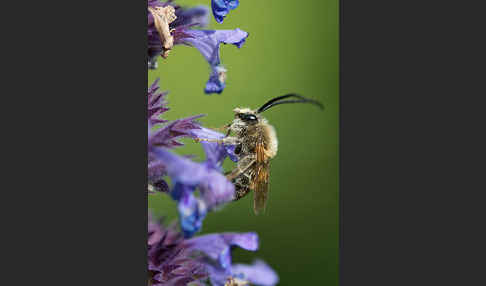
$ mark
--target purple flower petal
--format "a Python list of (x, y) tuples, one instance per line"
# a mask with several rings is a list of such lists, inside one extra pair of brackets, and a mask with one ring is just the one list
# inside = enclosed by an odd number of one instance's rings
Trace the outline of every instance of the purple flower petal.
[(232, 272), (234, 277), (239, 277), (244, 280), (248, 281), (252, 284), (263, 286), (273, 286), (277, 284), (279, 280), (277, 273), (264, 262), (261, 260), (256, 260), (252, 265), (238, 264), (232, 266)]
[[(232, 161), (237, 162), (238, 160), (237, 156), (234, 153), (235, 145), (224, 145), (213, 142), (201, 141), (201, 145), (202, 145), (206, 155), (206, 162), (215, 168), (220, 168), (226, 156), (229, 156)], [(191, 135), (196, 138), (205, 139), (209, 139), (218, 140), (224, 138), (224, 134), (218, 132), (207, 128), (201, 127), (200, 129), (196, 129), (191, 131)]]
[(187, 247), (192, 250), (196, 250), (204, 253), (212, 259), (217, 261), (222, 268), (227, 269), (231, 266), (231, 246), (237, 246), (246, 250), (255, 251), (258, 249), (258, 234), (251, 232), (247, 233), (234, 233), (212, 234), (196, 237), (186, 241)]
[(181, 137), (190, 137), (191, 130), (200, 128), (199, 125), (194, 121), (197, 119), (205, 115), (199, 115), (181, 119), (175, 120), (166, 124), (157, 130), (149, 133), (148, 142), (149, 146), (161, 146), (169, 148), (184, 145), (176, 140)]
[(216, 66), (220, 64), (219, 46), (221, 43), (228, 44), (233, 44), (240, 48), (245, 41), (248, 36), (248, 33), (237, 28), (233, 30), (191, 30), (185, 31), (190, 37), (184, 39), (184, 41), (197, 48), (205, 58), (212, 66)]
[(196, 163), (190, 160), (176, 155), (170, 152), (163, 148), (154, 148), (153, 153), (166, 167), (166, 171), (169, 176), (176, 182), (191, 186), (197, 186), (201, 181), (207, 177), (209, 171), (207, 167), (202, 164)]
[(152, 85), (148, 89), (148, 119), (150, 124), (154, 124), (167, 122), (166, 120), (160, 119), (160, 115), (170, 109), (166, 105), (165, 98), (168, 92), (157, 92), (159, 88), (159, 79), (156, 79)]
[(182, 231), (183, 231), (184, 237), (188, 238), (193, 236), (197, 232), (201, 229), (203, 220), (206, 215), (207, 211), (206, 204), (201, 200), (195, 197), (192, 192), (187, 191), (182, 193), (182, 197), (180, 198), (178, 206), (179, 218)]
[(208, 274), (205, 265), (195, 257), (184, 247), (182, 235), (172, 227), (166, 228), (164, 225), (154, 222), (149, 213), (148, 222), (148, 236), (147, 247), (148, 269), (149, 281), (148, 285), (186, 285), (189, 283), (197, 283), (194, 285), (199, 285), (208, 278)]
[(210, 77), (206, 85), (205, 90), (206, 93), (221, 93), (225, 86), (226, 74), (226, 69), (221, 66), (219, 47), (221, 43), (228, 44), (233, 44), (239, 48), (242, 46), (248, 36), (248, 33), (237, 28), (234, 30), (189, 30), (185, 31), (188, 37), (180, 39), (181, 42), (196, 47), (211, 66), (211, 72)]
[(203, 199), (207, 205), (208, 209), (213, 209), (222, 204), (232, 201), (234, 196), (234, 186), (227, 178), (217, 171), (213, 169), (204, 180), (200, 183), (199, 188)]
[[(188, 159), (176, 155), (162, 148), (155, 148), (153, 153), (159, 161), (164, 162), (167, 174), (177, 183), (195, 188), (197, 186), (199, 186), (202, 197), (208, 209), (212, 209), (221, 204), (231, 201), (234, 195), (234, 185), (226, 179), (227, 178), (218, 171), (207, 164), (194, 162)], [(177, 200), (181, 195), (180, 193), (176, 193), (172, 196)]]
[(215, 19), (218, 23), (222, 23), (227, 14), (228, 14), (230, 10), (233, 10), (237, 8), (239, 4), (239, 0), (212, 0), (211, 4), (213, 13)]

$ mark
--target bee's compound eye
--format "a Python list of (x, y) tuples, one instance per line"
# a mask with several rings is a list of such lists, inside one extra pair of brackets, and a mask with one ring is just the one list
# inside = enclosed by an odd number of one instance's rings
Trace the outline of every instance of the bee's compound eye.
[(250, 113), (247, 117), (247, 120), (252, 121), (256, 121), (257, 119), (255, 115), (251, 114)]
[(257, 121), (257, 117), (255, 115), (251, 114), (240, 114), (238, 115), (240, 119), (246, 122), (255, 122)]

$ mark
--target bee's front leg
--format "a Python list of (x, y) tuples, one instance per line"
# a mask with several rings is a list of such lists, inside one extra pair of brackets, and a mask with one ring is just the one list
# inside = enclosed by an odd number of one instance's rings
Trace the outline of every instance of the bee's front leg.
[(230, 136), (220, 139), (214, 139), (196, 138), (194, 139), (197, 143), (202, 141), (209, 142), (214, 142), (219, 144), (230, 145), (236, 145), (241, 142), (240, 141), (237, 137)]

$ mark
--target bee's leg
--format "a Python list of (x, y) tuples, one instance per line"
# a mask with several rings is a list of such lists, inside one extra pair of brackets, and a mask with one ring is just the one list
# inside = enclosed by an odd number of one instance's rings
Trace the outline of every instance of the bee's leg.
[(228, 174), (226, 176), (228, 180), (232, 180), (236, 178), (242, 174), (255, 163), (256, 160), (255, 155), (248, 155), (240, 159), (236, 167)]
[(235, 145), (239, 143), (239, 139), (236, 137), (229, 136), (221, 139), (213, 139), (197, 138), (193, 139), (197, 142), (205, 141), (208, 142), (215, 142), (219, 144), (222, 144)]

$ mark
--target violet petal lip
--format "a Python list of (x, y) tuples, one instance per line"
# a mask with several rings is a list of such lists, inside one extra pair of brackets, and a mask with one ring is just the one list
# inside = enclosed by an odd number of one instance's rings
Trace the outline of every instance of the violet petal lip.
[(277, 273), (269, 266), (261, 260), (255, 260), (251, 265), (243, 264), (234, 264), (232, 267), (232, 274), (236, 277), (240, 277), (245, 280), (250, 282), (251, 284), (263, 286), (272, 286), (277, 284), (279, 280)]
[(209, 94), (212, 93), (221, 93), (225, 87), (225, 77), (226, 69), (222, 67), (220, 57), (220, 52), (219, 48), (221, 43), (226, 44), (232, 44), (239, 48), (244, 44), (249, 34), (237, 28), (233, 30), (186, 30), (187, 37), (179, 39), (183, 43), (193, 46), (199, 50), (199, 51), (210, 65), (211, 69), (210, 75), (205, 87), (205, 93)]

